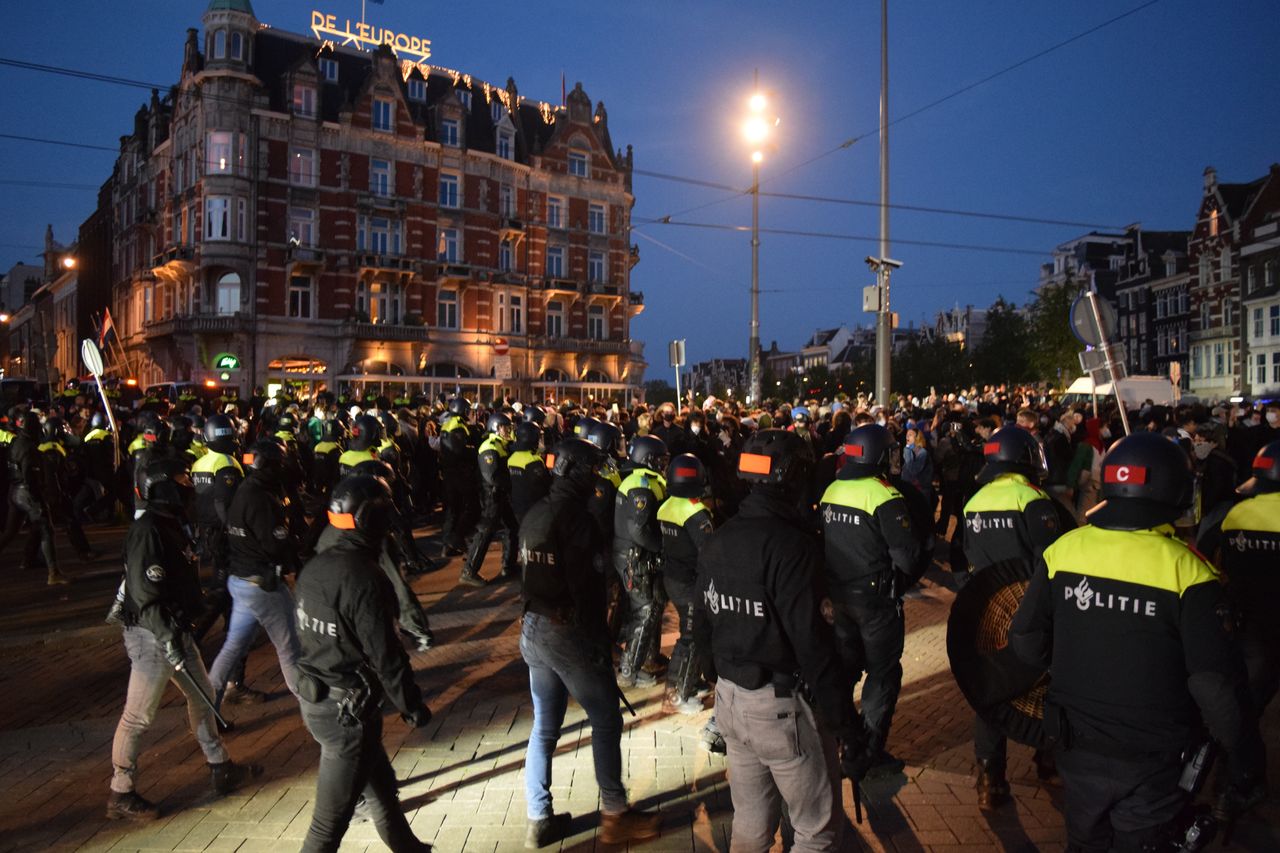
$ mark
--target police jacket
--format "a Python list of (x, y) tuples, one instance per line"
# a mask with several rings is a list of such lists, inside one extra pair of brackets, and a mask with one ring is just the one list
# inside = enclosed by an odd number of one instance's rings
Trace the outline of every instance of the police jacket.
[(11, 485), (26, 487), (36, 497), (43, 495), (44, 481), (44, 466), (38, 442), (24, 433), (18, 432), (9, 445), (8, 460), (9, 476)]
[(106, 487), (113, 482), (115, 470), (114, 461), (114, 443), (111, 432), (103, 429), (92, 429), (84, 437), (81, 450), (86, 470), (86, 475)]
[(1213, 524), (1213, 529), (1202, 535), (1199, 541), (1210, 546), (1206, 553), (1219, 553), (1218, 564), (1225, 575), (1227, 595), (1241, 622), (1243, 631), (1251, 636), (1266, 638), (1273, 647), (1280, 645), (1280, 621), (1275, 613), (1276, 603), (1280, 601), (1280, 491), (1254, 495), (1231, 506), (1221, 521)]
[(339, 476), (345, 476), (358, 465), (369, 460), (377, 458), (375, 451), (371, 448), (363, 450), (348, 449), (341, 454), (338, 459), (338, 468)]
[(589, 641), (608, 647), (609, 635), (606, 620), (606, 603), (603, 576), (594, 569), (593, 559), (599, 548), (598, 532), (589, 517), (582, 512), (584, 494), (563, 478), (554, 478), (548, 495), (530, 508), (520, 526), (520, 561), (522, 569), (522, 594), (524, 611), (543, 615), (579, 629)]
[(339, 478), (339, 461), (342, 451), (337, 443), (322, 441), (315, 445), (313, 459), (311, 482), (313, 487), (323, 495), (327, 495)]
[(1021, 560), (1033, 565), (1041, 553), (1063, 533), (1065, 520), (1061, 518), (1052, 498), (1021, 474), (1008, 473), (999, 475), (980, 489), (964, 506), (964, 554), (975, 571), (998, 562), (1009, 560)]
[(378, 565), (378, 549), (366, 542), (357, 531), (346, 532), (338, 543), (313, 557), (300, 573), (294, 590), (298, 633), (302, 653), (298, 665), (303, 672), (333, 688), (360, 688), (362, 683), (361, 673), (374, 675), (398, 710), (408, 715), (422, 706), (422, 697), (393, 621), (398, 611), (393, 587)]
[(191, 622), (201, 613), (201, 590), (196, 557), (183, 521), (175, 516), (157, 509), (145, 512), (129, 526), (125, 546), (125, 623), (150, 630), (162, 645), (177, 640), (178, 635), (190, 631)]
[(883, 591), (886, 595), (895, 570), (914, 582), (919, 561), (920, 542), (912, 524), (909, 509), (900, 492), (886, 481), (874, 476), (854, 477), (856, 469), (845, 467), (822, 495), (819, 505), (823, 526), (827, 577), (834, 591), (866, 593)]
[(231, 455), (211, 450), (192, 465), (192, 480), (195, 491), (195, 522), (203, 527), (222, 528), (226, 526), (231, 502), (237, 488), (244, 479), (244, 472), (239, 462)]
[(277, 567), (293, 568), (300, 546), (290, 531), (280, 484), (277, 479), (261, 471), (254, 471), (237, 487), (228, 512), (227, 526), (230, 572), (236, 576), (255, 581), (269, 591), (274, 589), (278, 576)]
[(510, 482), (510, 500), (513, 512), (518, 520), (522, 519), (534, 503), (546, 496), (550, 491), (551, 475), (542, 456), (534, 452), (526, 450), (517, 450), (507, 458), (507, 469)]
[(184, 464), (191, 465), (191, 458), (185, 454), (179, 453), (170, 447), (162, 447), (144, 441), (141, 448), (135, 451), (131, 455), (133, 470), (134, 504), (136, 509), (146, 509), (146, 501), (141, 498), (141, 491), (147, 467), (154, 462), (172, 458), (180, 459)]
[(591, 492), (586, 496), (586, 506), (588, 514), (592, 517), (601, 536), (602, 548), (608, 551), (614, 540), (614, 524), (617, 490), (623, 481), (615, 461), (610, 457), (602, 467)]
[(507, 442), (495, 434), (490, 434), (481, 445), (478, 452), (478, 463), (483, 488), (482, 493), (487, 501), (499, 501), (507, 499), (511, 486), (507, 463), (508, 452)]
[(461, 472), (468, 475), (475, 471), (477, 455), (476, 447), (466, 423), (462, 418), (452, 415), (445, 420), (440, 429), (440, 448), (441, 466), (448, 473)]
[(832, 631), (820, 614), (823, 562), (822, 548), (799, 509), (772, 489), (757, 485), (742, 503), (738, 513), (710, 536), (699, 554), (697, 584), (712, 630), (711, 647), (717, 674), (747, 689), (757, 689), (773, 682), (785, 683), (799, 673), (814, 695), (814, 709), (824, 724), (840, 735), (854, 720), (851, 691), (841, 672)]
[(1230, 752), (1245, 734), (1240, 698), (1243, 688), (1242, 664), (1219, 610), (1225, 598), (1215, 569), (1174, 535), (1171, 526), (1129, 532), (1086, 526), (1066, 533), (1044, 551), (1009, 631), (1009, 643), (1023, 661), (1052, 669), (1047, 704), (1061, 708), (1068, 732), (1066, 747), (1119, 756), (1154, 754), (1175, 756), (1191, 741), (1201, 718)]
[(630, 549), (638, 548), (651, 554), (660, 554), (662, 550), (662, 537), (657, 521), (657, 510), (667, 497), (665, 479), (659, 474), (649, 469), (637, 467), (619, 485), (615, 498), (613, 550), (616, 562), (619, 558), (625, 558)]
[(659, 508), (657, 516), (662, 537), (664, 575), (680, 583), (693, 583), (696, 578), (698, 557), (700, 550), (714, 530), (712, 515), (708, 506), (699, 499), (672, 496), (666, 499)]

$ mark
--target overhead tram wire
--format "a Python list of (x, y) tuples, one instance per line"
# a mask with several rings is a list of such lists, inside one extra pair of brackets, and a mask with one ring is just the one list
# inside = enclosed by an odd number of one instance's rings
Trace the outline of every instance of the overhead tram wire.
[(59, 146), (71, 147), (90, 150), (96, 150), (118, 154), (120, 150), (115, 147), (37, 137), (6, 133), (0, 133), (0, 139), (5, 139), (26, 142)]

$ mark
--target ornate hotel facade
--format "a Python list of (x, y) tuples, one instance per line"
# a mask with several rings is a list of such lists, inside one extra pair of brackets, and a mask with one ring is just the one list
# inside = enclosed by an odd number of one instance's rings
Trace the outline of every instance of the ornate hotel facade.
[(632, 155), (613, 148), (603, 103), (594, 107), (579, 83), (557, 108), (522, 100), (512, 79), (501, 89), (452, 71), (402, 64), (386, 45), (370, 53), (271, 28), (258, 22), (248, 0), (213, 0), (203, 18), (203, 33), (188, 29), (179, 83), (137, 111), (132, 134), (124, 137), (111, 185), (113, 320), (127, 361), (141, 383), (213, 379), (241, 387), (300, 381), (315, 389), (450, 392), (456, 387), (484, 398), (505, 395), (529, 399), (624, 397), (644, 379), (643, 347), (630, 338), (630, 320), (643, 309), (643, 296), (629, 286), (638, 251), (629, 241)]

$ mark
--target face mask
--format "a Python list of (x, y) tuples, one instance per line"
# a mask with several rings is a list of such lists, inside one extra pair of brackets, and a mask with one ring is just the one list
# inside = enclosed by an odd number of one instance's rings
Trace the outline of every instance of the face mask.
[(1268, 412), (1266, 415), (1266, 419), (1269, 424), (1274, 427), (1280, 424), (1280, 412)]
[(696, 435), (700, 434), (702, 428), (700, 423), (694, 423), (689, 426), (689, 430), (691, 434)]
[(881, 426), (885, 426), (887, 424), (887, 420), (882, 417), (881, 418), (877, 418), (876, 423)]
[(1104, 440), (1109, 440), (1111, 437), (1111, 431), (1108, 429), (1103, 429), (1100, 433), (1100, 437)]
[(1204, 442), (1193, 445), (1193, 453), (1197, 459), (1202, 460), (1206, 459), (1213, 449), (1213, 444), (1209, 442)]

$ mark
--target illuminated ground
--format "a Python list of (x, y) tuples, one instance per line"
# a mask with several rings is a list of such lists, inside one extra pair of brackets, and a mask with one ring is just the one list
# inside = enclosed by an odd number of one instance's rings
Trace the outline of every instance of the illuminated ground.
[[(241, 793), (215, 802), (207, 795), (208, 778), (176, 690), (171, 688), (140, 759), (139, 791), (164, 809), (160, 822), (146, 826), (112, 823), (102, 818), (110, 769), (110, 744), (125, 692), (128, 665), (116, 630), (101, 623), (117, 577), (116, 560), (64, 567), (78, 582), (66, 589), (47, 589), (36, 574), (18, 575), (18, 545), (0, 557), (6, 573), (0, 597), (0, 850), (196, 850), (281, 851), (297, 849), (308, 825), (318, 753), (285, 689), (269, 645), (250, 656), (250, 683), (275, 694), (263, 707), (230, 709), (238, 730), (227, 738), (234, 758), (266, 764), (266, 775)], [(532, 716), (525, 671), (517, 650), (518, 608), (514, 586), (456, 591), (457, 559), (450, 566), (415, 581), (442, 646), (412, 659), (436, 717), (425, 731), (412, 731), (395, 716), (387, 719), (385, 741), (402, 783), (401, 800), (418, 835), (441, 851), (521, 850), (525, 822), (521, 767)], [(909, 599), (905, 682), (889, 748), (909, 763), (906, 775), (867, 791), (868, 822), (857, 828), (865, 850), (1062, 850), (1063, 838), (1059, 788), (1036, 783), (1027, 749), (1010, 748), (1016, 803), (990, 815), (977, 809), (972, 788), (971, 716), (947, 669), (944, 646), (945, 620), (951, 598), (945, 573), (933, 571), (923, 591)], [(727, 850), (731, 812), (724, 761), (700, 750), (697, 737), (706, 713), (695, 719), (661, 714), (659, 690), (629, 692), (639, 717), (629, 719), (623, 747), (627, 783), (635, 801), (663, 814), (662, 836), (636, 850)], [(573, 704), (555, 765), (555, 804), (574, 813), (574, 833), (559, 850), (595, 850), (596, 798), (589, 739), (580, 710)], [(1280, 810), (1273, 801), (1237, 831), (1233, 850), (1280, 850)], [(342, 850), (383, 850), (370, 823), (350, 829)], [(121, 529), (91, 529), (94, 545), (105, 554), (119, 554)], [(1273, 706), (1265, 733), (1272, 746), (1280, 742), (1280, 714)], [(1280, 779), (1280, 764), (1273, 752), (1271, 779)], [(496, 548), (484, 573), (497, 571)]]

